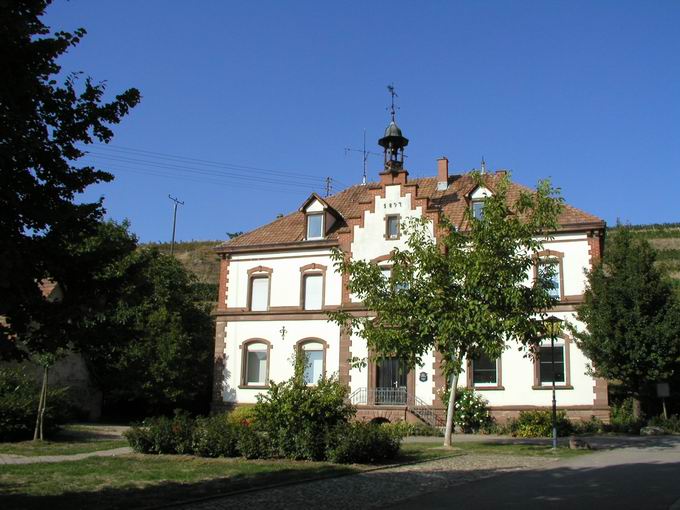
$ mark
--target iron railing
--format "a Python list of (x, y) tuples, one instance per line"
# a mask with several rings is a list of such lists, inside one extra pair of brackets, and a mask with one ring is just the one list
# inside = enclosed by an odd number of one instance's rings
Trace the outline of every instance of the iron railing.
[(369, 388), (363, 387), (354, 391), (349, 397), (349, 401), (354, 405), (393, 405), (406, 406), (407, 410), (424, 422), (435, 427), (445, 426), (445, 422), (432, 406), (416, 396), (415, 394), (408, 393), (406, 388)]

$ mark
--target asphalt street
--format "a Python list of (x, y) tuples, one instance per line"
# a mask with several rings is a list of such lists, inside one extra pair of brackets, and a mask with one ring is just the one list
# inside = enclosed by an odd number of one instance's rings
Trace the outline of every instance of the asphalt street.
[(664, 436), (639, 441), (625, 446), (563, 461), (546, 468), (508, 473), (405, 500), (396, 505), (389, 505), (389, 509), (520, 509), (524, 510), (539, 509), (567, 509), (588, 510), (593, 509), (680, 510), (680, 436)]

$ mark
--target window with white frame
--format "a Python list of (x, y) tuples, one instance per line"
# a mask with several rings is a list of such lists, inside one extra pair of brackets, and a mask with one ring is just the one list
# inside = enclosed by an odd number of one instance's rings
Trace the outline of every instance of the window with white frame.
[(385, 281), (389, 281), (391, 278), (392, 272), (391, 268), (387, 267), (381, 267), (380, 270), (382, 275), (385, 280)]
[(269, 275), (263, 275), (261, 276), (253, 276), (250, 280), (250, 298), (249, 309), (252, 311), (267, 311), (269, 307)]
[(245, 345), (243, 355), (245, 359), (245, 372), (243, 380), (245, 385), (262, 386), (267, 385), (268, 375), (268, 345), (262, 342), (252, 342)]
[(324, 235), (323, 222), (324, 224), (324, 217), (323, 213), (316, 213), (312, 214), (307, 214), (307, 227), (306, 238), (309, 240), (319, 239), (323, 239)]
[(303, 276), (304, 294), (303, 293), (304, 305), (304, 310), (321, 310), (323, 303), (323, 274), (309, 274)]
[(540, 346), (539, 351), (539, 368), (538, 381), (541, 386), (552, 386), (553, 374), (556, 385), (562, 385), (566, 384), (566, 347), (563, 339), (559, 339), (554, 344), (554, 349), (551, 345), (550, 340), (543, 341)]
[(472, 214), (473, 218), (480, 220), (483, 218), (484, 202), (484, 200), (474, 200), (471, 205), (472, 209)]
[(301, 344), (300, 354), (305, 356), (305, 368), (303, 378), (307, 385), (316, 384), (323, 375), (324, 371), (324, 357), (325, 353), (323, 344), (319, 342), (311, 341)]
[(551, 297), (558, 299), (561, 299), (561, 265), (558, 259), (552, 258), (543, 258), (538, 261), (538, 265), (537, 267), (539, 280), (546, 285), (548, 291)]
[(385, 237), (388, 239), (398, 239), (400, 231), (400, 219), (399, 215), (387, 215), (386, 218), (386, 232)]
[(472, 381), (472, 385), (480, 387), (489, 386), (498, 386), (498, 363), (497, 359), (492, 359), (486, 355), (482, 354), (471, 359)]

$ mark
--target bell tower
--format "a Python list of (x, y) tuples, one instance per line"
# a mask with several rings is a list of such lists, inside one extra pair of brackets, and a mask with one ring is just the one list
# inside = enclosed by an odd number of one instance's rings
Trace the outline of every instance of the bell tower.
[(398, 97), (392, 84), (387, 87), (391, 97), (391, 104), (389, 109), (391, 116), (391, 121), (386, 129), (383, 137), (379, 139), (378, 144), (384, 148), (384, 172), (398, 173), (403, 169), (404, 149), (408, 144), (409, 140), (403, 136), (402, 132), (396, 123), (395, 116), (396, 116), (395, 97)]

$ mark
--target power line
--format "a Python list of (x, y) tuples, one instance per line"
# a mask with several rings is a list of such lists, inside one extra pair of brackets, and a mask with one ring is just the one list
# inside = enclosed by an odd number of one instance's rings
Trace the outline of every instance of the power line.
[(230, 163), (207, 160), (197, 158), (182, 156), (159, 152), (99, 143), (95, 143), (96, 146), (113, 151), (119, 152), (136, 153), (139, 155), (146, 155), (162, 159), (178, 160), (191, 162), (209, 166), (214, 166), (236, 170), (238, 169), (252, 171), (252, 170), (275, 175), (287, 175), (310, 179), (323, 181), (322, 177), (304, 173), (270, 169)]
[(118, 162), (137, 164), (159, 168), (165, 170), (175, 170), (198, 174), (241, 179), (259, 182), (276, 182), (282, 184), (290, 183), (303, 186), (323, 185), (323, 179), (307, 182), (302, 180), (281, 178), (277, 179), (273, 177), (253, 175), (245, 175), (238, 173), (224, 171), (220, 171), (206, 168), (199, 168), (164, 162), (113, 155), (103, 154), (95, 152), (90, 152), (87, 156), (94, 159), (100, 159)]

